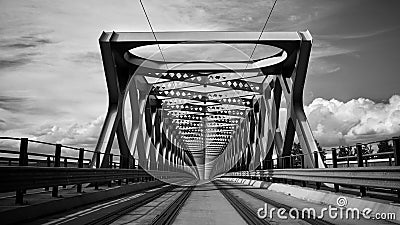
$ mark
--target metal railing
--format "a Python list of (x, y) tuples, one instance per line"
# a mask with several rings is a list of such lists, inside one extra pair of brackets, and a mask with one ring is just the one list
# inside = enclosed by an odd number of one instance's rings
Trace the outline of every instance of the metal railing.
[(121, 183), (123, 179), (132, 179), (133, 182), (154, 180), (154, 178), (165, 178), (188, 177), (191, 175), (183, 173), (166, 171), (147, 171), (140, 169), (115, 169), (100, 168), (96, 169), (92, 168), (61, 168), (33, 167), (6, 166), (4, 167), (0, 167), (0, 192), (7, 192), (21, 189), (23, 190), (48, 187), (49, 186), (53, 186), (74, 185), (87, 183), (104, 182), (108, 182), (112, 180), (117, 180)]
[(335, 191), (339, 192), (339, 185), (354, 186), (358, 186), (360, 189), (360, 196), (366, 196), (366, 188), (369, 187), (373, 188), (392, 189), (393, 192), (397, 192), (399, 198), (395, 201), (400, 201), (400, 167), (390, 166), (392, 167), (366, 167), (344, 168), (307, 169), (275, 169), (251, 171), (247, 171), (233, 172), (225, 174), (224, 177), (250, 178), (253, 179), (266, 180), (272, 182), (279, 179), (284, 180), (301, 181), (303, 186), (305, 186), (306, 182), (315, 182), (317, 189), (321, 189), (321, 183), (334, 184)]
[[(19, 150), (4, 149), (4, 147), (0, 147), (0, 166), (26, 166), (55, 167), (76, 167), (88, 167), (91, 165), (97, 166), (95, 162), (91, 162), (92, 154), (98, 154), (97, 158), (103, 154), (105, 157), (109, 157), (109, 167), (117, 168), (118, 167), (122, 168), (122, 164), (121, 161), (124, 161), (126, 157), (116, 154), (108, 154), (97, 152), (93, 150), (82, 148), (73, 147), (65, 145), (39, 141), (26, 138), (4, 137), (0, 137), (0, 140), (14, 141), (19, 141)], [(33, 144), (39, 144), (41, 147), (36, 147), (38, 152), (30, 151), (29, 146)], [(48, 147), (53, 147), (55, 150), (49, 150)], [(52, 151), (54, 153), (45, 153), (45, 148), (47, 152)], [(17, 145), (13, 143), (15, 147)], [(134, 161), (132, 167), (134, 167)]]
[[(325, 155), (320, 152), (314, 152), (313, 156), (315, 168), (305, 168), (304, 158), (307, 154), (301, 154), (279, 157), (263, 161), (261, 166), (254, 171), (250, 171), (239, 164), (229, 172), (224, 175), (226, 177), (237, 177), (264, 180), (272, 182), (280, 181), (286, 182), (291, 179), (293, 185), (296, 181), (300, 181), (302, 186), (307, 186), (307, 182), (311, 182), (315, 183), (316, 189), (320, 189), (322, 183), (329, 184), (333, 184), (334, 191), (339, 192), (340, 186), (353, 187), (358, 188), (361, 196), (366, 196), (368, 188), (380, 188), (382, 191), (390, 189), (391, 193), (397, 193), (397, 201), (400, 201), (400, 137), (394, 137), (394, 138), (381, 141), (372, 142), (364, 144), (359, 143), (352, 146), (341, 147), (328, 150), (331, 153)], [(368, 153), (372, 151), (365, 151), (365, 146), (377, 143), (383, 143), (392, 142), (392, 151), (376, 153)], [(352, 150), (352, 153), (339, 157), (338, 150), (343, 152), (346, 148)], [(322, 159), (326, 168), (318, 168), (318, 163), (319, 157), (323, 157)], [(378, 166), (371, 166), (377, 162), (382, 163)], [(383, 161), (388, 164), (382, 164)]]
[[(16, 204), (22, 204), (24, 195), (28, 189), (45, 188), (47, 191), (52, 186), (52, 197), (58, 197), (59, 186), (76, 185), (77, 192), (82, 192), (82, 184), (87, 183), (93, 185), (95, 189), (98, 189), (100, 183), (106, 182), (110, 188), (114, 180), (119, 185), (126, 183), (140, 181), (150, 181), (156, 178), (187, 177), (193, 176), (185, 171), (145, 171), (135, 166), (135, 158), (113, 154), (106, 154), (86, 149), (28, 139), (29, 138), (0, 137), (0, 140), (14, 141), (19, 141), (19, 150), (0, 149), (0, 181), (0, 192), (4, 192), (15, 191)], [(41, 152), (36, 152), (30, 151), (29, 147), (32, 143), (54, 148), (53, 153), (44, 153), (43, 149), (39, 148)], [(101, 153), (108, 163), (101, 165), (100, 159)], [(96, 153), (95, 162), (94, 162), (84, 156), (88, 154), (91, 159)], [(115, 158), (120, 162), (115, 162)]]
[(342, 184), (358, 186), (373, 187), (396, 189), (400, 189), (400, 167), (365, 167), (363, 168), (336, 168), (314, 169), (274, 169), (268, 170), (246, 171), (228, 173), (226, 176), (253, 177), (260, 177), (274, 179), (285, 179), (302, 181), (317, 182), (336, 184)]
[[(349, 167), (359, 167), (382, 166), (400, 166), (400, 137), (393, 137), (392, 139), (388, 139), (366, 143), (357, 143), (356, 145), (344, 146), (329, 149), (318, 152), (314, 152), (312, 158), (317, 161), (321, 156), (326, 168)], [(256, 169), (275, 169), (298, 168), (306, 168), (304, 158), (309, 154), (305, 154), (293, 154), (285, 156), (276, 156), (276, 158), (267, 158), (262, 161), (260, 166)], [(366, 147), (381, 143), (388, 143), (392, 151), (372, 153), (366, 153), (366, 148), (372, 152), (372, 147)], [(240, 160), (230, 172), (249, 170)], [(346, 155), (342, 155), (340, 154), (346, 151)], [(313, 164), (318, 165), (316, 162)]]

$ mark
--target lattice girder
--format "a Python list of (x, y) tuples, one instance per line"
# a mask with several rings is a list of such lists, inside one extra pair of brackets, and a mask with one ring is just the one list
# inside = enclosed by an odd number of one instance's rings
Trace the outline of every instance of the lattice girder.
[[(302, 95), (311, 46), (311, 35), (307, 32), (264, 32), (258, 41), (258, 32), (170, 32), (157, 33), (158, 43), (150, 33), (102, 33), (100, 43), (109, 96), (109, 109), (95, 150), (109, 154), (116, 133), (121, 154), (137, 158), (140, 166), (146, 169), (164, 169), (185, 172), (203, 180), (234, 169), (253, 170), (265, 164), (264, 159), (272, 156), (271, 151), (275, 150), (275, 155), (282, 156), (288, 154), (293, 143), (294, 133), (298, 136), (306, 157), (307, 167), (313, 167), (313, 152), (317, 149), (303, 109)], [(242, 43), (246, 44), (269, 45), (281, 49), (277, 54), (250, 61), (221, 60), (217, 62), (199, 61), (176, 62), (166, 60), (165, 62), (135, 55), (131, 50), (143, 46), (158, 44), (168, 44), (172, 45), (186, 42), (198, 44), (216, 42), (225, 44)], [(278, 124), (281, 96), (285, 98), (287, 106), (286, 127), (283, 133)], [(128, 103), (132, 116), (127, 121), (125, 113)], [(131, 122), (130, 128), (126, 123)]]

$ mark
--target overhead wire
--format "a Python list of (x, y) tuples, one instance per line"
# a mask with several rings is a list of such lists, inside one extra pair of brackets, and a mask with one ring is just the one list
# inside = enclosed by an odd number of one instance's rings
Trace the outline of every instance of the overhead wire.
[[(241, 79), (242, 78), (246, 78), (244, 77), (245, 71), (246, 71), (253, 56), (258, 45), (259, 40), (260, 40), (265, 29), (266, 28), (273, 11), (276, 5), (277, 1), (278, 0), (274, 0), (274, 2), (272, 6), (270, 11), (269, 12), (268, 16), (264, 24), (256, 42), (247, 62), (244, 70), (243, 71)], [(235, 89), (233, 89), (236, 95), (237, 94), (238, 94)], [(254, 93), (253, 95), (253, 99), (255, 97)]]
[[(166, 61), (165, 57), (161, 48), (159, 42), (155, 33), (152, 25), (143, 3), (142, 0), (139, 0), (140, 3), (143, 11), (144, 13), (150, 28), (154, 38), (156, 42), (161, 55), (166, 67), (167, 71), (169, 70), (168, 65)], [(176, 85), (174, 81), (172, 81), (172, 83), (176, 90)]]
[[(255, 45), (251, 53), (248, 61), (244, 70), (248, 69), (249, 63), (249, 62), (252, 58), (258, 45), (259, 40), (260, 40), (265, 29), (266, 28), (273, 11), (277, 2), (277, 0), (274, 0), (274, 4), (273, 4), (271, 9), (265, 22), (259, 36)], [(167, 69), (168, 70), (169, 70), (168, 65), (167, 63), (164, 55), (155, 33), (152, 25), (149, 18), (143, 3), (142, 0), (139, 0), (140, 3), (146, 18), (152, 33), (156, 42), (161, 55)], [(175, 83), (173, 81), (173, 83), (175, 87)], [(245, 70), (243, 73), (243, 76), (244, 74)]]
[[(245, 68), (242, 74), (242, 78), (244, 78), (244, 74), (249, 65), (249, 64), (253, 57), (256, 49), (264, 31), (267, 26), (268, 23), (274, 9), (277, 2), (277, 0), (275, 0), (269, 13), (267, 18), (265, 22), (258, 38), (251, 53)], [(253, 118), (254, 116), (254, 107), (250, 110), (253, 110)], [(252, 101), (254, 101), (254, 99), (255, 95), (253, 95)]]
[[(270, 11), (266, 20), (262, 29), (255, 45), (253, 49), (249, 58), (249, 61), (251, 60), (258, 45), (259, 40), (260, 40), (265, 29), (266, 28), (273, 11), (277, 2), (277, 0), (275, 0)], [(245, 69), (247, 69), (249, 64), (250, 63), (248, 62)]]
[[(275, 0), (272, 6), (267, 18), (265, 22), (258, 38), (250, 55), (248, 61), (244, 70), (248, 69), (249, 63), (254, 55), (256, 49), (258, 45), (259, 40), (260, 40), (265, 29), (266, 28), (273, 11), (276, 5), (277, 1), (278, 0)], [(245, 72), (245, 70), (242, 75), (243, 78)], [(254, 94), (253, 97), (254, 99)]]
[[(268, 16), (263, 26), (258, 38), (250, 55), (247, 64), (246, 62), (246, 66), (243, 72), (242, 77), (243, 78), (246, 69), (248, 68), (249, 64), (249, 63), (252, 59), (254, 55), (256, 49), (264, 31), (266, 28), (277, 2), (277, 0), (274, 0), (274, 2), (272, 6), (270, 11), (269, 12)], [(255, 96), (256, 95), (253, 95), (253, 100)]]
[(143, 4), (142, 0), (139, 0), (144, 13), (150, 28), (153, 35), (157, 44), (159, 50), (164, 62), (167, 69), (167, 71), (168, 69), (169, 71), (168, 66), (163, 53), (159, 43), (158, 44), (158, 40), (153, 28), (152, 24), (151, 23), (145, 8)]

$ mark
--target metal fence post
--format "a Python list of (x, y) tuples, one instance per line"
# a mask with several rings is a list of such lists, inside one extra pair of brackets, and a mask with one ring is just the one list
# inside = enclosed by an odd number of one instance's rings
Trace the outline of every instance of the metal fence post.
[(393, 137), (393, 141), (394, 153), (395, 166), (400, 166), (400, 137)]
[[(289, 164), (291, 169), (295, 168), (294, 167), (295, 156), (291, 155), (289, 157)], [(291, 184), (294, 185), (295, 184), (295, 180), (293, 179), (291, 179)]]
[[(60, 167), (61, 151), (61, 149), (62, 145), (60, 144), (56, 144), (55, 154), (54, 163), (54, 167)], [(58, 197), (58, 186), (53, 186), (52, 191), (52, 197)]]
[[(112, 169), (113, 161), (113, 154), (109, 154), (109, 168)], [(111, 187), (112, 185), (112, 181), (111, 179), (108, 183), (108, 187)]]
[(47, 167), (51, 167), (51, 160), (50, 156), (47, 156), (47, 160), (46, 161)]
[[(393, 144), (394, 156), (395, 166), (400, 166), (400, 137), (393, 137)], [(398, 195), (397, 202), (400, 202), (400, 189), (398, 189), (397, 192)]]
[[(27, 154), (28, 146), (28, 138), (21, 138), (20, 146), (19, 159), (19, 166), (27, 166), (28, 164), (28, 152)], [(17, 189), (16, 192), (16, 204), (23, 204), (23, 195), (25, 192), (25, 190), (23, 189)]]
[(294, 156), (292, 155), (290, 155), (290, 168), (294, 168)]
[[(335, 148), (332, 148), (331, 155), (332, 153), (332, 166), (333, 168), (337, 168), (338, 167), (337, 160), (337, 153)], [(339, 192), (339, 186), (338, 184), (334, 184), (334, 186), (335, 192)]]
[[(84, 158), (84, 149), (82, 148), (79, 149), (78, 164), (78, 168), (83, 168)], [(77, 192), (80, 193), (82, 192), (82, 184), (78, 184), (77, 187)]]
[[(361, 143), (357, 143), (356, 145), (357, 157), (358, 167), (363, 167), (363, 160), (362, 145)], [(360, 195), (362, 196), (366, 196), (366, 188), (364, 186), (360, 186)]]
[[(68, 163), (67, 158), (64, 158), (64, 167), (68, 167)], [(63, 188), (66, 188), (66, 185), (63, 185)]]
[[(124, 155), (121, 154), (119, 157), (120, 161), (119, 162), (119, 169), (125, 168), (124, 167)], [(118, 180), (118, 185), (121, 186), (122, 184), (122, 179)]]
[[(305, 169), (304, 156), (304, 154), (301, 154), (300, 156), (301, 164), (301, 168), (304, 169)], [(306, 187), (306, 181), (302, 180), (301, 183), (302, 183), (302, 187)]]
[[(125, 160), (126, 162), (126, 169), (131, 169), (131, 157), (128, 156), (127, 155)], [(133, 183), (135, 182), (135, 178), (130, 179), (126, 178), (126, 184), (129, 184), (129, 182), (133, 182)]]
[(357, 143), (356, 146), (357, 162), (358, 167), (362, 167), (364, 166), (363, 164), (363, 160), (362, 145), (361, 143)]
[[(46, 163), (47, 167), (51, 167), (51, 161), (50, 156), (47, 156), (47, 158)], [(49, 191), (49, 187), (47, 187), (46, 186), (45, 191)]]
[[(318, 159), (319, 152), (317, 151), (315, 151), (314, 154), (314, 162), (315, 168), (319, 168)], [(318, 191), (321, 187), (321, 182), (316, 182), (316, 188)]]
[(109, 168), (113, 168), (113, 154), (109, 154)]
[(281, 164), (280, 160), (281, 162), (281, 158), (278, 154), (277, 159), (276, 168), (279, 169), (281, 168)]
[(28, 146), (28, 139), (26, 138), (21, 138), (20, 148), (19, 161), (19, 166), (28, 166), (28, 152), (27, 154)]
[[(271, 159), (267, 160), (265, 160), (265, 165), (264, 170), (270, 170), (271, 168), (272, 170), (271, 165)], [(267, 175), (266, 177), (265, 172), (265, 171), (263, 173), (264, 179), (265, 181), (270, 182), (270, 177)]]
[[(96, 168), (98, 168), (100, 167), (100, 152), (95, 152), (96, 156), (96, 166), (95, 164)], [(95, 190), (98, 190), (99, 189), (98, 184), (98, 182), (95, 182)]]

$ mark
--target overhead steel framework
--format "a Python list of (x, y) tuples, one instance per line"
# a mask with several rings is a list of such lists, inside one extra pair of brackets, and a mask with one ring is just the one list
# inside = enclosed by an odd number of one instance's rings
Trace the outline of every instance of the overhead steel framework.
[[(283, 156), (290, 155), (296, 132), (304, 154), (306, 167), (315, 167), (313, 152), (318, 151), (303, 108), (303, 91), (312, 43), (312, 36), (307, 32), (265, 32), (259, 38), (259, 33), (253, 32), (157, 32), (157, 42), (151, 32), (103, 32), (99, 40), (109, 95), (109, 107), (96, 149), (103, 153), (109, 153), (116, 134), (121, 155), (131, 159), (126, 165), (132, 164), (134, 157), (138, 159), (138, 165), (144, 169), (179, 171), (192, 174), (200, 179), (206, 180), (232, 170), (256, 170), (274, 156)], [(240, 46), (255, 44), (270, 47), (273, 51), (251, 59)], [(285, 109), (284, 125), (280, 124), (280, 109)], [(148, 54), (140, 54), (146, 49), (154, 49)], [(209, 50), (203, 52), (201, 46), (207, 46)], [(319, 167), (324, 167), (322, 161), (318, 161)], [(107, 158), (103, 158), (103, 164), (107, 165)], [(221, 55), (227, 48), (235, 52), (228, 51)], [(235, 58), (235, 54), (242, 55)]]

